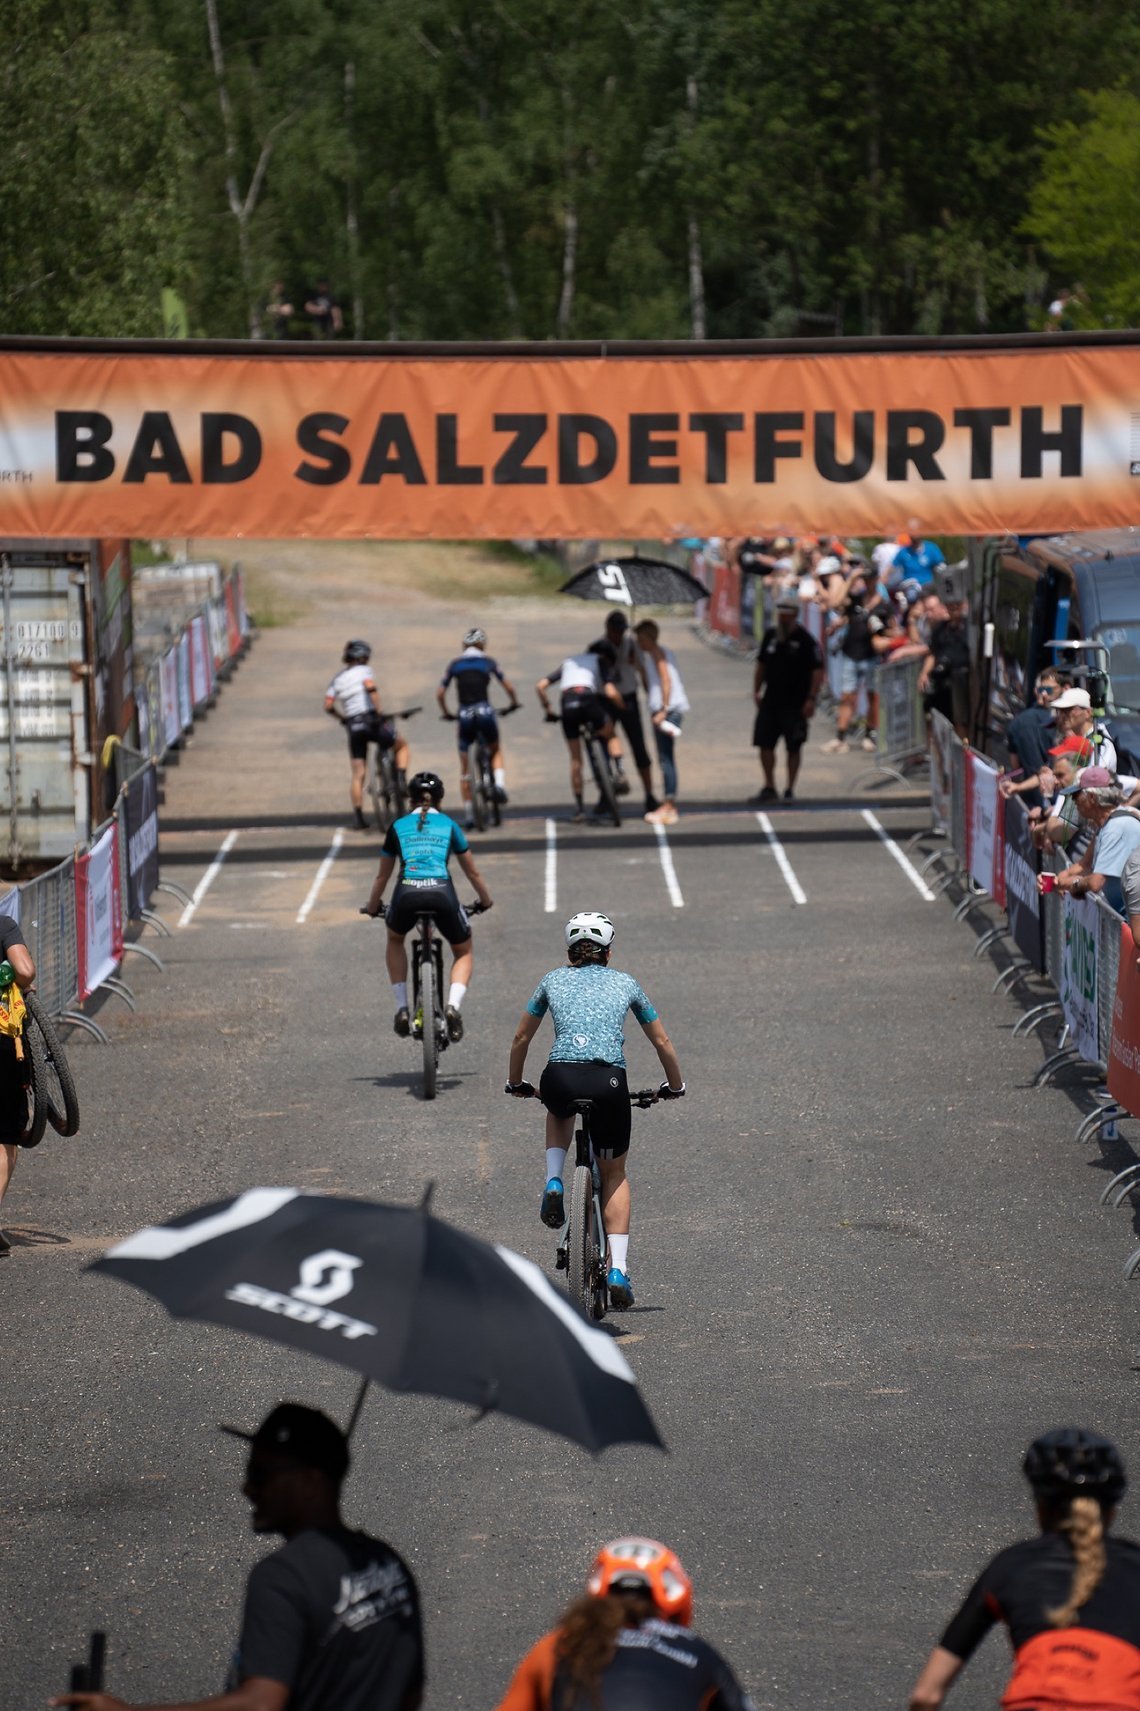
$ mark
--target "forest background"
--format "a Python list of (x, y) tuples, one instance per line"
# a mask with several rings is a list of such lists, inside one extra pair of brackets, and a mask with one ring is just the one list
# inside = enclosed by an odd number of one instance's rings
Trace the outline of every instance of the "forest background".
[(324, 278), (340, 304), (344, 336), (374, 339), (726, 338), (1016, 331), (1047, 325), (1131, 326), (1140, 318), (1140, 10), (1106, 0), (370, 0), (5, 0), (0, 21), (0, 332), (146, 337), (163, 332), (161, 292), (175, 293), (192, 336), (261, 337), (274, 280), (295, 309), (286, 330), (309, 337), (304, 301)]

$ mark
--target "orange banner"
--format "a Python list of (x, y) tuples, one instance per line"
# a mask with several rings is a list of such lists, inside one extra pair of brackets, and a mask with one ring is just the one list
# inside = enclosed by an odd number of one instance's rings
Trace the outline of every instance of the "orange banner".
[(926, 533), (1045, 533), (1140, 522), (1140, 445), (1133, 426), (1140, 389), (1140, 343), (1095, 337), (1015, 347), (981, 339), (942, 350), (749, 350), (742, 354), (603, 354), (484, 353), (288, 353), (269, 347), (106, 347), (0, 345), (0, 535), (463, 538), (653, 538), (831, 531), (860, 535), (892, 530), (916, 517)]

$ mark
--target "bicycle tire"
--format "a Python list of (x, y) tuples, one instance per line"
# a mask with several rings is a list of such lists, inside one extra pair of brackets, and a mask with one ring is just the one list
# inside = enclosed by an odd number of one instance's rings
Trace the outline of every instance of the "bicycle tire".
[(409, 812), (409, 803), (406, 788), (393, 757), (390, 761), (394, 811), (394, 818), (401, 818)]
[(489, 755), (484, 752), (483, 759), (483, 781), (491, 822), (494, 827), (500, 827), (502, 822), (501, 806)]
[(621, 812), (614, 786), (613, 778), (604, 744), (595, 735), (591, 740), (592, 759), (601, 795), (604, 799), (614, 826), (621, 827)]
[(568, 1239), (567, 1289), (571, 1300), (587, 1317), (592, 1316), (593, 1275), (596, 1243), (593, 1233), (593, 1182), (591, 1170), (586, 1165), (578, 1165), (575, 1170), (572, 1184)]
[(29, 1103), (28, 1125), (19, 1138), (18, 1145), (27, 1150), (38, 1146), (44, 1135), (48, 1113), (47, 1080), (42, 1047), (39, 1039), (31, 1030), (24, 1033), (24, 1048), (29, 1061), (30, 1072), (27, 1092)]
[(436, 971), (431, 956), (423, 957), (420, 964), (420, 988), (422, 1023), (424, 1094), (426, 1100), (435, 1099), (439, 1046), (438, 1041), (435, 991)]
[(469, 747), (467, 757), (469, 796), (476, 828), (480, 832), (485, 831), (486, 819), (486, 809), (483, 794), (483, 787), (481, 753), (481, 744), (477, 738)]
[(30, 1018), (42, 1039), (45, 1074), (45, 1096), (47, 1121), (64, 1138), (77, 1135), (80, 1125), (80, 1110), (76, 1086), (67, 1057), (53, 1023), (34, 993), (27, 993), (25, 999)]

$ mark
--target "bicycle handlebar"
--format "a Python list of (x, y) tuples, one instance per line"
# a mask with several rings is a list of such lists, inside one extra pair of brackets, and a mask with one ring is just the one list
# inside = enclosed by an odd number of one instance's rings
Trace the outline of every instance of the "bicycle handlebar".
[[(517, 702), (505, 707), (496, 707), (491, 704), (491, 712), (498, 717), (505, 717), (521, 709), (522, 703)], [(441, 711), (440, 718), (446, 722), (457, 722), (460, 715), (445, 708)]]
[[(630, 1104), (645, 1109), (667, 1097), (660, 1089), (643, 1089), (629, 1093)], [(506, 1095), (518, 1098), (540, 1098), (539, 1093), (530, 1082), (523, 1081), (513, 1086), (509, 1083), (503, 1088)], [(593, 1103), (592, 1100), (570, 1102), (576, 1106)], [(672, 1097), (681, 1097), (680, 1093), (674, 1093)]]
[[(465, 909), (468, 916), (485, 913), (492, 905), (483, 903), (474, 899)], [(360, 914), (373, 919), (384, 919), (387, 912), (385, 903), (381, 902), (375, 914), (362, 905), (359, 910)]]

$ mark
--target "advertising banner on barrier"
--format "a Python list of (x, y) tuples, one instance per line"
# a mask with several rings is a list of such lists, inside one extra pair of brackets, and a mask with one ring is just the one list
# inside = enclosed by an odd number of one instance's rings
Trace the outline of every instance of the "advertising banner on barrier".
[(969, 812), (968, 843), (968, 870), (974, 881), (998, 903), (1004, 904), (1004, 859), (1002, 849), (1002, 800), (997, 789), (998, 772), (980, 756), (971, 753), (966, 756)]
[(160, 673), (162, 708), (162, 727), (165, 747), (169, 747), (178, 741), (182, 729), (180, 711), (176, 650), (172, 649), (161, 657), (160, 664)]
[(113, 822), (89, 851), (75, 858), (76, 912), (80, 998), (86, 998), (114, 973), (123, 955), (123, 930), (117, 843), (117, 823)]
[(1127, 923), (1122, 922), (1117, 983), (1114, 999), (1111, 1038), (1107, 1061), (1107, 1087), (1110, 1095), (1132, 1114), (1140, 1114), (1140, 969), (1137, 965), (1137, 950)]
[(1019, 800), (1012, 798), (1005, 802), (1004, 821), (1004, 850), (1005, 904), (1011, 935), (1021, 952), (1036, 971), (1043, 972), (1045, 967), (1045, 949), (1042, 911), (1045, 901), (1036, 889), (1040, 862), (1039, 854), (1032, 840), (1027, 810)]
[(899, 759), (922, 754), (926, 743), (922, 698), (916, 690), (922, 662), (917, 659), (893, 663), (889, 659), (881, 663), (876, 676), (879, 698), (878, 741), (880, 754)]
[(952, 829), (952, 758), (954, 739), (953, 727), (943, 714), (935, 711), (931, 714), (930, 775), (930, 786), (932, 825), (934, 829), (949, 835)]
[(213, 668), (208, 630), (205, 616), (199, 615), (192, 619), (189, 626), (190, 688), (192, 705), (196, 708), (203, 705), (211, 696), (213, 684)]
[[(1098, 924), (1096, 905), (1086, 899), (1075, 899), (1065, 892), (1060, 899), (1063, 912), (1063, 943), (1060, 996), (1064, 1014), (1076, 1047), (1083, 1059), (1094, 1063), (1099, 1061), (1097, 1009), (1097, 966)], [(1048, 900), (1055, 904), (1056, 894)]]
[(180, 731), (188, 731), (193, 721), (193, 699), (191, 691), (191, 652), (190, 637), (188, 631), (183, 631), (174, 649), (177, 678), (178, 708)]
[(156, 771), (152, 763), (132, 776), (124, 787), (128, 849), (128, 883), (127, 916), (136, 920), (148, 905), (159, 878), (158, 843), (158, 795)]
[(926, 341), (745, 344), (710, 352), (683, 345), (503, 346), (284, 352), (180, 340), (131, 351), (73, 341), (0, 343), (0, 405), (8, 479), (0, 487), (0, 534), (28, 536), (343, 538), (668, 538), (676, 535), (869, 534), (916, 514), (929, 534), (1048, 533), (1132, 525), (1137, 511), (1132, 413), (1140, 393), (1140, 339), (1111, 333)]
[(715, 633), (737, 640), (741, 634), (741, 574), (738, 566), (719, 560), (714, 563), (708, 618), (709, 628)]

